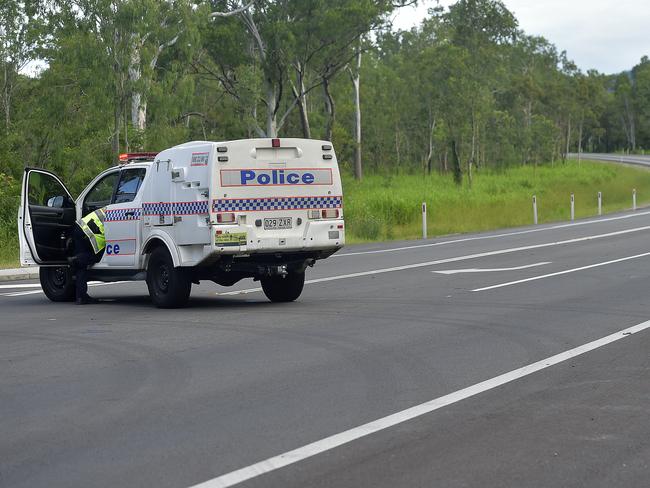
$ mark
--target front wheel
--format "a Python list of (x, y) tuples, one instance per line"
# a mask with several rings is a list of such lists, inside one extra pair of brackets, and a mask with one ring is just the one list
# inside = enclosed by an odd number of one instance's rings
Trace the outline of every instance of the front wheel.
[(172, 259), (166, 248), (158, 247), (152, 252), (147, 269), (147, 276), (146, 280), (150, 296), (154, 304), (160, 308), (176, 308), (185, 306), (188, 301), (191, 289), (191, 282), (186, 272), (181, 268), (174, 267)]
[(43, 266), (39, 268), (39, 278), (42, 289), (47, 298), (54, 302), (68, 302), (75, 300), (75, 285), (73, 279), (72, 273), (69, 267), (65, 266), (55, 267)]
[(290, 272), (284, 277), (276, 276), (261, 278), (262, 289), (269, 300), (273, 302), (290, 302), (294, 301), (300, 296), (304, 286), (305, 274), (304, 272)]

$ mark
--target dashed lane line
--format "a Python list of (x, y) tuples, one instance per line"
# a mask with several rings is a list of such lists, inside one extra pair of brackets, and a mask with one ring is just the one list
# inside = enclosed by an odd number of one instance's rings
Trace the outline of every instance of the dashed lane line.
[[(529, 250), (576, 243), (612, 237), (638, 232), (650, 230), (650, 225), (636, 228), (566, 240), (504, 249), (430, 261), (406, 265), (359, 272), (315, 279), (305, 281), (305, 284), (311, 284), (380, 274), (419, 268), (485, 257), (507, 254)], [(261, 291), (262, 287), (248, 289), (217, 293), (218, 296), (228, 296), (253, 293)]]
[(444, 270), (435, 270), (431, 273), (443, 274), (447, 275), (467, 273), (474, 273), (497, 272), (512, 271), (519, 270), (528, 269), (545, 265), (552, 263), (550, 262), (540, 262), (527, 265), (513, 267), (501, 268), (472, 268), (466, 269)]
[(650, 256), (650, 252), (644, 253), (617, 259), (585, 266), (547, 274), (513, 281), (470, 290), (473, 292), (478, 292), (491, 290), (515, 285), (527, 282), (535, 281), (547, 278), (571, 273), (622, 262), (640, 258)]

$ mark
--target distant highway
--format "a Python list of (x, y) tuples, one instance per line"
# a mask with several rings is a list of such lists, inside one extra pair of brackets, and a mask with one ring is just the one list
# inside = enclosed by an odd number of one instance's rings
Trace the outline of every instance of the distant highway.
[(548, 487), (647, 487), (650, 470), (649, 374), (650, 326), (650, 211), (636, 211), (593, 219), (426, 240), (350, 246), (309, 271), (304, 293), (296, 303), (270, 304), (250, 279), (229, 289), (204, 282), (194, 287), (188, 309), (160, 310), (151, 305), (144, 283), (92, 285), (90, 293), (103, 301), (89, 306), (49, 302), (33, 280), (0, 284), (0, 488), (73, 487), (241, 488)]
[[(627, 155), (615, 154), (593, 153), (581, 153), (581, 159), (595, 160), (617, 162), (635, 165), (648, 166), (650, 167), (650, 155), (643, 156), (641, 155)], [(566, 156), (571, 159), (578, 159), (578, 153), (570, 153)]]

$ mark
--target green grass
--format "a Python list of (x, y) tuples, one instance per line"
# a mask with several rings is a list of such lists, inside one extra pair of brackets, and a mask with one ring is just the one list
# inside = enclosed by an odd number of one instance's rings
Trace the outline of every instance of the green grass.
[(16, 221), (12, 222), (6, 220), (1, 222), (0, 229), (0, 269), (5, 268), (16, 268), (20, 266), (19, 262), (19, 258), (17, 229), (17, 225)]
[(597, 162), (582, 161), (580, 165), (572, 161), (565, 164), (517, 167), (502, 172), (484, 171), (476, 172), (471, 190), (465, 180), (462, 187), (455, 186), (451, 175), (407, 175), (391, 176), (369, 175), (359, 183), (350, 177), (344, 177), (344, 202), (347, 243), (394, 239), (413, 239), (421, 237), (421, 202), (427, 202), (429, 236), (471, 232), (533, 224), (532, 196), (537, 195), (539, 223), (570, 220), (570, 194), (574, 192), (576, 218), (597, 215), (597, 191), (603, 193), (603, 214), (632, 208), (632, 190), (636, 188), (638, 206), (650, 203), (650, 171), (640, 168)]
[(14, 268), (19, 266), (17, 223), (17, 213), (20, 202), (20, 184), (12, 178), (0, 172), (0, 268)]
[(9, 233), (2, 232), (0, 235), (0, 269), (11, 268), (20, 268), (20, 262), (18, 258), (18, 239), (15, 234), (9, 235)]
[[(637, 188), (637, 202), (639, 206), (650, 204), (650, 171), (640, 168), (607, 163), (582, 161), (580, 165), (573, 161), (565, 164), (547, 165), (536, 167), (516, 167), (503, 172), (481, 171), (475, 174), (473, 186), (470, 190), (465, 180), (461, 188), (454, 184), (451, 175), (398, 175), (392, 176), (368, 175), (359, 183), (349, 176), (344, 176), (344, 199), (347, 239), (349, 243), (396, 239), (415, 239), (421, 237), (421, 203), (426, 201), (428, 209), (428, 235), (432, 236), (488, 230), (532, 224), (532, 195), (537, 195), (539, 222), (552, 222), (570, 219), (570, 193), (575, 193), (576, 218), (597, 215), (597, 191), (603, 192), (603, 213), (632, 208), (632, 188)], [(13, 189), (0, 199), (0, 268), (19, 267), (17, 234), (15, 217), (18, 205), (17, 186), (12, 184)]]

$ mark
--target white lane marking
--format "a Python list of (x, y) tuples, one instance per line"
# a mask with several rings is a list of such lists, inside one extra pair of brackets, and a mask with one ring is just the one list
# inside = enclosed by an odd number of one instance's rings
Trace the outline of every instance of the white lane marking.
[(0, 289), (9, 289), (30, 288), (38, 288), (42, 285), (36, 283), (34, 284), (25, 284), (5, 285), (0, 285)]
[(2, 296), (8, 297), (12, 297), (29, 295), (43, 293), (43, 291), (41, 290), (36, 290), (34, 291), (19, 292), (7, 293), (3, 293)]
[(650, 328), (650, 321), (646, 321), (602, 338), (503, 374), (454, 392), (334, 435), (328, 437), (251, 465), (225, 474), (194, 486), (191, 488), (226, 488), (301, 461), (369, 435), (408, 421), (519, 379), (630, 336)]
[(640, 258), (643, 257), (650, 256), (650, 252), (613, 260), (580, 267), (543, 275), (509, 282), (470, 290), (473, 292), (477, 292), (490, 290), (514, 285), (527, 282), (539, 280), (547, 278), (571, 273), (593, 268)]
[(510, 271), (526, 269), (551, 264), (551, 262), (539, 262), (541, 263), (536, 263), (522, 266), (505, 268), (472, 268), (466, 269), (446, 270), (432, 271), (432, 273), (435, 273), (448, 275), (464, 273), (476, 273), (493, 272)]
[(340, 257), (393, 252), (413, 249), (434, 247), (471, 241), (493, 239), (507, 237), (558, 229), (613, 221), (643, 216), (650, 215), (650, 211), (646, 211), (626, 215), (601, 219), (562, 224), (546, 227), (493, 235), (471, 237), (426, 244), (421, 244), (394, 248), (369, 251), (364, 251), (334, 254), (330, 257)]
[(244, 294), (252, 293), (260, 291), (262, 291), (262, 287), (257, 287), (259, 288), (255, 288), (224, 292), (217, 292), (216, 295), (221, 296), (228, 296)]
[[(443, 259), (425, 262), (368, 271), (347, 274), (310, 280), (306, 280), (304, 284), (311, 284), (373, 275), (418, 268), (484, 257), (499, 255), (529, 250), (587, 241), (616, 236), (647, 230), (650, 230), (650, 226), (641, 227), (608, 233), (577, 238), (561, 241), (510, 248)], [(220, 293), (217, 295), (234, 295), (251, 293), (263, 290), (259, 287), (249, 289)]]
[[(3, 293), (2, 296), (9, 297), (25, 296), (28, 295), (43, 293), (42, 289), (38, 290), (28, 291), (23, 292)], [(127, 281), (107, 282), (98, 282), (94, 281), (87, 283), (89, 287), (101, 286), (119, 284), (123, 283), (127, 283)]]

